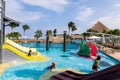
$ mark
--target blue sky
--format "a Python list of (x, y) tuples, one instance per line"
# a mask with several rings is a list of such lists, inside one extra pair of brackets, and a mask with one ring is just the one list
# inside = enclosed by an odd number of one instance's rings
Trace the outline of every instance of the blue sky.
[[(23, 32), (22, 25), (26, 24), (30, 26), (30, 29), (26, 31), (26, 35), (30, 37), (34, 36), (35, 31), (38, 29), (42, 30), (43, 34), (45, 34), (46, 30), (54, 30), (56, 27), (58, 33), (63, 33), (64, 30), (68, 31), (68, 23), (71, 21), (73, 21), (78, 29), (78, 30), (73, 33), (81, 33), (92, 27), (97, 21), (100, 21), (109, 28), (112, 29), (116, 29), (116, 28), (120, 29), (120, 0), (6, 0), (6, 16), (7, 16), (16, 20), (20, 22), (21, 23), (19, 27), (13, 30), (15, 31), (19, 31), (23, 36)], [(12, 32), (10, 31), (12, 30), (8, 27), (6, 27), (6, 33)]]

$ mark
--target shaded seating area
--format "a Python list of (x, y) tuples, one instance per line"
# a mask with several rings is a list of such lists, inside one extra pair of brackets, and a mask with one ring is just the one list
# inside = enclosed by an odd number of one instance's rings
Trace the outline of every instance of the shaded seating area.
[(50, 80), (120, 80), (120, 64), (118, 64), (113, 66), (112, 66), (106, 69), (102, 70), (98, 72), (96, 72), (89, 74), (80, 74), (70, 71), (66, 71), (58, 74), (51, 77)]

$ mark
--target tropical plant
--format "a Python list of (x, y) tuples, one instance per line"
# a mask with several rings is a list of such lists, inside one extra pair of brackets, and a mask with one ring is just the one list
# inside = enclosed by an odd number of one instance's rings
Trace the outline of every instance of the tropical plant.
[(10, 22), (9, 25), (11, 28), (13, 33), (13, 29), (17, 27), (19, 25), (14, 24), (16, 23)]
[(75, 25), (73, 26), (71, 32), (72, 30), (72, 35), (74, 31), (77, 30), (76, 26)]
[(114, 35), (120, 35), (120, 30), (118, 29), (114, 29), (113, 34)]
[(89, 36), (89, 33), (82, 33), (81, 35), (84, 37)]
[(113, 29), (115, 30), (111, 30), (105, 33), (115, 35), (120, 35), (120, 30), (118, 29)]
[(113, 30), (109, 30), (111, 31), (105, 32), (108, 34), (113, 34)]
[[(91, 35), (93, 35), (94, 31), (96, 34), (98, 31), (90, 29), (87, 30), (87, 31), (82, 34), (85, 38), (87, 35), (87, 37)], [(100, 34), (95, 35), (98, 36)]]
[(48, 30), (48, 34), (51, 35), (53, 34), (52, 30)]
[(42, 31), (41, 30), (37, 30), (35, 33), (34, 37), (35, 37), (37, 41), (38, 39), (38, 38), (42, 37)]
[(18, 40), (21, 35), (19, 32), (15, 32), (13, 33), (15, 38), (16, 39)]
[(106, 33), (108, 31), (104, 30), (103, 31), (102, 33)]
[(98, 31), (90, 29), (88, 29), (87, 32), (98, 32)]
[(9, 33), (5, 36), (8, 37), (10, 40), (10, 38), (15, 39), (17, 39), (18, 40), (21, 35), (19, 32), (12, 32), (10, 33)]
[(11, 37), (10, 33), (9, 33), (5, 36), (8, 37), (9, 40)]
[(74, 25), (75, 27), (75, 23), (73, 23), (72, 21), (68, 23), (69, 33), (68, 33), (70, 36), (70, 30), (71, 30)]
[(24, 37), (25, 35), (25, 31), (31, 28), (29, 26), (25, 24), (25, 25), (22, 26), (24, 31)]

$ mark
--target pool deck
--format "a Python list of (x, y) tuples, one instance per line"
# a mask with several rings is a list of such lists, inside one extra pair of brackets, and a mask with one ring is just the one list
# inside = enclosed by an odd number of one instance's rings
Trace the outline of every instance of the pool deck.
[(109, 48), (107, 47), (105, 47), (101, 50), (110, 56), (118, 60), (119, 62), (120, 60), (120, 50)]
[(8, 63), (10, 64), (7, 63), (3, 63), (5, 64), (0, 64), (0, 76), (4, 71), (4, 70), (13, 65), (14, 64)]

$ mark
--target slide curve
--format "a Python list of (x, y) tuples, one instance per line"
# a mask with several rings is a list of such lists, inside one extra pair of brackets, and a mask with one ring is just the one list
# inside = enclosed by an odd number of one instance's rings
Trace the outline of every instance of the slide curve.
[(90, 43), (86, 44), (91, 48), (90, 57), (94, 56), (95, 57), (96, 57), (98, 52), (97, 48), (94, 44)]

